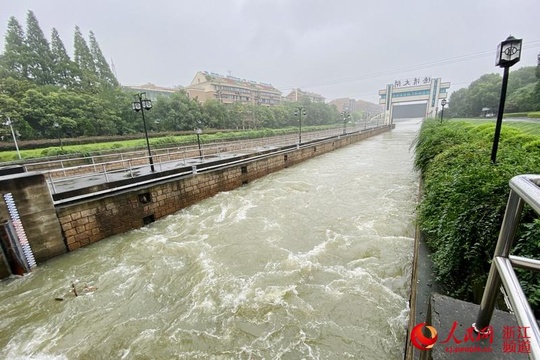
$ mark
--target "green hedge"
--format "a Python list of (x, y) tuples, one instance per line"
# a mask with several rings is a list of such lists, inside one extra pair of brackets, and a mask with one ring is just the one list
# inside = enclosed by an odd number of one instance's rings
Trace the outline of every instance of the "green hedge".
[(528, 115), (527, 111), (522, 113), (505, 113), (503, 114), (503, 118), (516, 118), (527, 117)]
[(503, 118), (540, 118), (540, 112), (526, 112), (522, 113), (505, 113), (503, 114)]
[[(415, 166), (422, 174), (424, 195), (418, 209), (418, 220), (421, 231), (431, 252), (436, 278), (448, 295), (468, 301), (479, 301), (484, 287), (504, 213), (509, 192), (509, 180), (518, 174), (540, 173), (540, 138), (503, 125), (497, 158), (497, 164), (493, 165), (490, 160), (494, 128), (493, 124), (474, 125), (460, 122), (440, 122), (426, 120), (417, 138), (416, 145)], [(536, 220), (537, 216), (531, 209), (526, 208), (513, 253), (540, 259), (540, 223)], [(540, 304), (540, 277), (537, 273), (520, 271), (520, 280), (532, 304), (536, 307)]]
[[(147, 147), (143, 133), (124, 137), (103, 137), (72, 139), (62, 139), (63, 148), (59, 148), (59, 140), (39, 140), (28, 142), (23, 145), (19, 143), (20, 152), (23, 159), (30, 159), (42, 157), (67, 156), (86, 156), (97, 155), (119, 150), (128, 151)], [(263, 129), (236, 131), (205, 129), (200, 138), (203, 143), (259, 138), (298, 133), (297, 126), (277, 129)], [(179, 146), (196, 143), (197, 139), (193, 131), (174, 134), (168, 133), (149, 133), (149, 140), (152, 148), (162, 148)], [(0, 144), (0, 163), (19, 160), (13, 143)], [(335, 128), (335, 125), (324, 125), (322, 126), (306, 126), (302, 128), (303, 132), (317, 131)]]

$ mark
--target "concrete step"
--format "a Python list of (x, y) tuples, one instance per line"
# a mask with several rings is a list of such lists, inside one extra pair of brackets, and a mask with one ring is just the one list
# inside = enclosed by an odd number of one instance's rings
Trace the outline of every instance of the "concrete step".
[(492, 327), (492, 335), (480, 336), (473, 331), (471, 326), (475, 321), (478, 313), (479, 305), (458, 300), (434, 292), (430, 298), (429, 307), (425, 322), (436, 329), (438, 338), (432, 349), (428, 350), (419, 350), (414, 348), (413, 359), (427, 360), (464, 359), (486, 360), (501, 359), (507, 360), (514, 359), (528, 359), (527, 345), (528, 340), (522, 336), (531, 336), (519, 328), (514, 315), (500, 310), (495, 310), (490, 326)]

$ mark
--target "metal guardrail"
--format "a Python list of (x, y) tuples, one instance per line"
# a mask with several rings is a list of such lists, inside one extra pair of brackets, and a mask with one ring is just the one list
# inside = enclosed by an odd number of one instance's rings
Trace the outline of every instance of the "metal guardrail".
[(480, 333), (488, 331), (490, 323), (494, 310), (499, 288), (503, 285), (506, 291), (513, 311), (520, 326), (528, 330), (530, 349), (530, 358), (540, 360), (540, 331), (537, 321), (514, 271), (514, 267), (540, 271), (540, 260), (510, 255), (511, 250), (521, 217), (523, 207), (525, 203), (532, 207), (536, 213), (540, 214), (540, 175), (520, 175), (511, 179), (510, 184), (511, 189), (497, 244), (476, 322), (472, 325), (476, 332)]
[[(264, 151), (272, 148), (276, 148), (297, 143), (298, 139), (297, 133), (265, 138), (239, 140), (230, 142), (214, 143), (202, 147), (200, 153), (197, 146), (178, 147), (152, 152), (157, 171), (161, 172), (165, 169), (173, 169), (179, 165), (186, 166), (200, 164), (214, 158), (222, 159), (238, 155), (239, 151), (247, 154), (246, 149), (250, 149), (249, 153)], [(90, 164), (65, 167), (64, 163), (68, 160), (59, 160), (54, 163), (48, 162), (44, 164), (48, 167), (56, 165), (57, 168), (42, 170), (46, 177), (52, 194), (58, 193), (57, 187), (75, 180), (87, 179), (88, 183), (107, 183), (119, 180), (119, 178), (135, 178), (140, 171), (148, 166), (148, 155), (140, 152), (119, 154), (122, 159), (118, 160), (101, 162), (93, 157)], [(327, 130), (306, 133), (304, 138), (305, 142), (318, 139), (342, 135), (343, 128), (336, 128)], [(366, 123), (347, 128), (348, 133), (372, 129), (373, 125)], [(118, 154), (108, 156), (120, 156)], [(85, 157), (86, 162), (90, 161)], [(230, 149), (225, 151), (222, 149)]]
[[(126, 151), (101, 154), (98, 153), (93, 155), (81, 157), (75, 157), (67, 155), (63, 155), (55, 157), (49, 157), (37, 159), (32, 159), (3, 162), (0, 164), (4, 166), (19, 165), (24, 167), (25, 171), (42, 171), (53, 170), (61, 168), (70, 168), (75, 166), (88, 164), (97, 165), (107, 162), (118, 160), (123, 160), (134, 157), (143, 157), (147, 153), (147, 149), (131, 149), (130, 151)], [(257, 142), (271, 144), (275, 144), (286, 139), (287, 142), (293, 141), (299, 137), (296, 133), (252, 139), (245, 139), (226, 141), (215, 141), (207, 142), (206, 146), (220, 147), (233, 145), (244, 146), (253, 142)], [(160, 156), (181, 150), (188, 152), (198, 150), (197, 144), (191, 145), (175, 146), (167, 148), (156, 148), (152, 149), (152, 155), (156, 156)], [(351, 128), (359, 130), (376, 127), (383, 124), (377, 116), (369, 119), (358, 120)], [(341, 132), (342, 127), (337, 127), (332, 129), (310, 132), (305, 132), (306, 137), (313, 133), (337, 133)], [(123, 150), (120, 147), (119, 151)]]
[[(113, 189), (107, 189), (95, 191), (91, 193), (73, 196), (65, 199), (57, 200), (53, 200), (54, 206), (74, 201), (82, 200), (84, 199), (109, 193), (113, 191), (119, 191), (131, 188), (134, 186), (138, 186), (151, 184), (157, 181), (162, 181), (189, 175), (194, 175), (198, 173), (206, 172), (223, 167), (223, 164), (211, 165), (199, 169), (195, 163), (189, 170), (175, 173), (168, 175), (158, 177), (160, 178), (139, 181), (135, 184), (130, 184), (118, 186)], [(344, 134), (334, 134), (329, 136), (304, 142), (301, 144), (296, 144), (296, 149), (311, 146), (316, 142), (326, 142), (336, 138), (340, 138)], [(245, 159), (231, 159), (226, 165), (228, 166), (248, 163), (258, 159), (264, 158), (269, 155), (264, 153), (260, 153)], [(274, 156), (281, 153), (286, 154), (291, 150), (283, 148), (292, 145), (288, 143), (286, 146), (280, 147), (276, 147), (270, 154)], [(348, 132), (348, 134), (357, 133), (361, 133), (365, 131), (375, 129), (373, 128), (362, 128), (355, 131)], [(147, 164), (142, 167), (148, 167), (148, 164)], [(54, 188), (54, 184), (51, 184)]]

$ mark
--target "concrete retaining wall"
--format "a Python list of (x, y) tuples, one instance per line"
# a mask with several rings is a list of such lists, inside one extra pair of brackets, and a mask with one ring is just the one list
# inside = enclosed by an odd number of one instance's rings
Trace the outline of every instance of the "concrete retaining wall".
[[(37, 263), (42, 262), (67, 251), (62, 235), (51, 196), (43, 174), (35, 173), (26, 173), (9, 175), (0, 177), (0, 225), (11, 220), (3, 195), (11, 193), (29, 243)], [(3, 237), (0, 241), (6, 242), (8, 240)]]

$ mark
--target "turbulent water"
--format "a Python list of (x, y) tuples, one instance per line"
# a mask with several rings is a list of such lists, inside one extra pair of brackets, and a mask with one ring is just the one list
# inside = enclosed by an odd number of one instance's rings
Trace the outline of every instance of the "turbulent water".
[[(377, 136), (273, 174), (235, 190), (220, 194), (141, 229), (113, 237), (42, 264), (32, 274), (0, 283), (0, 358), (17, 359), (395, 359), (402, 359), (406, 335), (413, 243), (415, 201), (418, 183), (412, 167), (411, 143), (419, 127), (419, 119), (399, 123), (392, 132)], [(77, 286), (79, 297), (70, 292), (72, 282)]]

